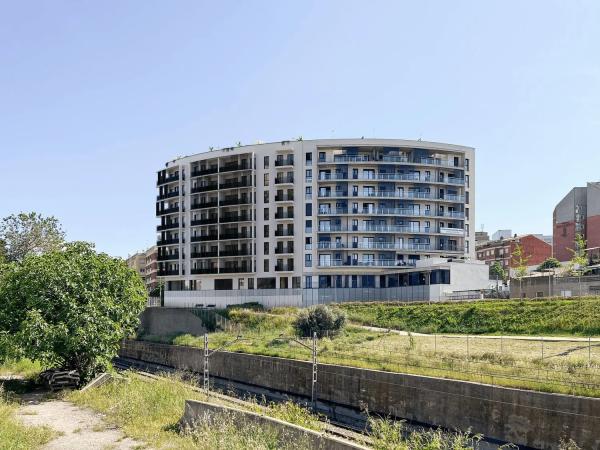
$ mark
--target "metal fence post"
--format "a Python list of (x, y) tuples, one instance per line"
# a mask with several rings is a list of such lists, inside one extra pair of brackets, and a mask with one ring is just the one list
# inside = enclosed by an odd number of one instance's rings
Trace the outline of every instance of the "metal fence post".
[(209, 358), (208, 339), (208, 335), (206, 332), (204, 335), (204, 353), (203, 376), (203, 389), (207, 395), (209, 391)]
[(317, 377), (318, 373), (317, 350), (317, 333), (313, 331), (312, 354), (312, 361), (313, 365), (312, 370), (312, 383), (311, 396), (311, 400), (313, 411), (316, 411), (317, 391)]

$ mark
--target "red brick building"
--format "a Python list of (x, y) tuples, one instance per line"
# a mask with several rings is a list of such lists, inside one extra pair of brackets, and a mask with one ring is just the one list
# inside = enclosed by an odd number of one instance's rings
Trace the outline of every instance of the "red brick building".
[(573, 254), (569, 249), (574, 249), (575, 234), (580, 234), (586, 239), (588, 248), (600, 247), (600, 182), (593, 182), (584, 187), (575, 187), (558, 203), (554, 210), (553, 217), (553, 256), (560, 261), (567, 261), (571, 259)]
[(552, 246), (536, 235), (529, 234), (511, 238), (485, 242), (476, 247), (476, 251), (477, 259), (485, 262), (489, 265), (496, 261), (500, 262), (505, 270), (511, 268), (515, 268), (517, 264), (512, 260), (514, 259), (512, 255), (519, 244), (523, 247), (524, 257), (529, 258), (527, 262), (527, 266), (539, 265), (547, 258), (552, 256)]

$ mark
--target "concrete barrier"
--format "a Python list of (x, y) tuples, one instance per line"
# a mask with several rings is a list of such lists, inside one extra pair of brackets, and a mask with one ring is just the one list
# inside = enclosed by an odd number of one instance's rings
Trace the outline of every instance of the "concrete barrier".
[(203, 335), (206, 331), (201, 318), (189, 310), (178, 308), (146, 308), (140, 316), (140, 324), (138, 331), (140, 335), (172, 336), (179, 334)]
[[(571, 438), (583, 448), (600, 448), (600, 399), (505, 388), (477, 383), (324, 364), (319, 364), (318, 398), (332, 404), (358, 409), (368, 408), (370, 413), (383, 414), (450, 429), (471, 430), (493, 439), (538, 449), (557, 449), (560, 438)], [(212, 376), (307, 397), (311, 391), (311, 366), (308, 362), (238, 353), (220, 352), (211, 356), (210, 371)], [(201, 349), (137, 341), (124, 341), (120, 356), (168, 366), (183, 370), (202, 371)]]
[(258, 425), (262, 428), (270, 428), (276, 432), (280, 441), (301, 443), (305, 448), (324, 450), (368, 450), (366, 447), (293, 424), (268, 416), (244, 410), (211, 403), (193, 400), (186, 400), (184, 415), (180, 422), (183, 427), (194, 428), (197, 424), (206, 422), (210, 424), (222, 420), (224, 415), (233, 415), (237, 426), (243, 427), (250, 423)]

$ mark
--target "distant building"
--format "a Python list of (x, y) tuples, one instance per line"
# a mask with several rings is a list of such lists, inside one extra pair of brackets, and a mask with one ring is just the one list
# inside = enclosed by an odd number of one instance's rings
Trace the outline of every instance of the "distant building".
[(530, 234), (505, 239), (495, 240), (480, 244), (476, 248), (477, 259), (486, 262), (489, 266), (496, 261), (500, 262), (505, 270), (516, 267), (512, 254), (515, 250), (517, 245), (521, 245), (523, 249), (524, 257), (528, 258), (527, 265), (532, 266), (541, 264), (547, 258), (552, 256), (552, 246), (536, 235)]
[(475, 234), (475, 238), (476, 246), (481, 243), (486, 242), (490, 240), (489, 235), (487, 232), (483, 231), (476, 231)]
[(494, 241), (511, 238), (512, 236), (512, 230), (510, 229), (503, 229), (495, 232), (492, 236), (492, 241)]
[(556, 205), (553, 215), (553, 255), (560, 261), (566, 261), (571, 259), (573, 253), (568, 249), (574, 249), (575, 235), (580, 234), (586, 239), (588, 248), (600, 247), (600, 182), (589, 182), (586, 187), (575, 187)]
[(144, 278), (148, 291), (151, 291), (158, 286), (158, 253), (157, 246), (155, 245), (148, 249), (145, 253), (145, 276)]
[(126, 262), (129, 267), (135, 269), (143, 280), (148, 290), (149, 291), (153, 289), (158, 285), (158, 281), (157, 277), (158, 273), (158, 255), (157, 246), (153, 246), (142, 252), (138, 252), (127, 258)]

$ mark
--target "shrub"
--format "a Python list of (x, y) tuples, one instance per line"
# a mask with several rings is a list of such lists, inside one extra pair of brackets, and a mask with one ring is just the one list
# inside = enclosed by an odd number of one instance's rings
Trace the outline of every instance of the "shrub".
[(299, 336), (306, 337), (310, 337), (315, 331), (319, 338), (329, 335), (334, 335), (342, 329), (346, 323), (346, 314), (342, 311), (338, 309), (333, 309), (323, 305), (317, 305), (317, 306), (301, 310), (298, 314), (294, 324), (294, 328)]
[(39, 255), (29, 255), (21, 262), (12, 264), (0, 279), (0, 331), (9, 345), (18, 351), (18, 356), (40, 361), (44, 366), (78, 370), (84, 382), (109, 366), (111, 360), (117, 353), (121, 340), (134, 332), (139, 320), (138, 316), (145, 306), (146, 294), (144, 283), (135, 271), (128, 268), (124, 261), (102, 254), (96, 253), (91, 245), (84, 243), (72, 243), (65, 246), (62, 250), (52, 251)]

